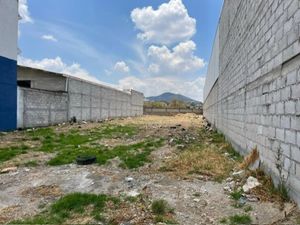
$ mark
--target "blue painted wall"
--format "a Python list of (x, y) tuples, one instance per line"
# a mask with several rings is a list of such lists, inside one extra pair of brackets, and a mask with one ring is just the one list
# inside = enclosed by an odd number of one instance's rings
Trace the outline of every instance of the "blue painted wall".
[(0, 56), (0, 131), (7, 131), (16, 129), (17, 123), (17, 61), (13, 60)]

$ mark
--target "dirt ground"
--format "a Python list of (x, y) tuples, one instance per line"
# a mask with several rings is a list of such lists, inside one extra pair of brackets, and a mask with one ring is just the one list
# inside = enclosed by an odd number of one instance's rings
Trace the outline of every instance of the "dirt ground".
[[(163, 137), (165, 141), (164, 145), (152, 152), (150, 157), (152, 161), (136, 169), (126, 169), (119, 167), (120, 162), (118, 158), (111, 159), (109, 163), (100, 166), (96, 164), (85, 166), (80, 166), (74, 163), (60, 166), (50, 166), (45, 163), (53, 157), (55, 153), (34, 152), (29, 151), (0, 164), (0, 169), (17, 165), (17, 168), (8, 173), (0, 174), (0, 223), (7, 223), (11, 221), (36, 215), (63, 196), (70, 193), (81, 192), (85, 193), (104, 194), (115, 196), (125, 195), (132, 196), (139, 194), (146, 196), (151, 200), (160, 199), (166, 200), (174, 210), (174, 219), (181, 225), (220, 224), (222, 219), (235, 215), (242, 215), (246, 214), (250, 216), (253, 224), (297, 224), (298, 214), (295, 205), (290, 202), (284, 203), (283, 208), (278, 202), (264, 201), (247, 201), (246, 205), (252, 209), (246, 212), (244, 207), (234, 207), (234, 201), (224, 189), (226, 185), (226, 179), (219, 183), (202, 173), (188, 174), (183, 176), (177, 173), (176, 169), (172, 170), (165, 169), (168, 162), (181, 154), (188, 145), (189, 141), (197, 144), (198, 130), (202, 128), (204, 124), (202, 117), (194, 114), (181, 115), (165, 117), (161, 116), (145, 116), (137, 118), (117, 119), (105, 123), (124, 125), (132, 124), (141, 127), (140, 131), (134, 136), (129, 138), (105, 139), (98, 141), (105, 146), (113, 146), (136, 143), (149, 137)], [(83, 130), (87, 130), (103, 126), (103, 122), (71, 125), (67, 124), (54, 127), (57, 132), (67, 132), (75, 126)], [(22, 132), (7, 133), (0, 137), (1, 146), (9, 146), (24, 139)], [(188, 140), (182, 143), (171, 144), (177, 136), (183, 137)], [(33, 160), (37, 161), (37, 165), (33, 166), (21, 164), (24, 161)], [(119, 224), (136, 224), (133, 222), (125, 221)], [(30, 142), (26, 144), (35, 146), (40, 143)], [(80, 220), (75, 223), (88, 223), (84, 220)]]

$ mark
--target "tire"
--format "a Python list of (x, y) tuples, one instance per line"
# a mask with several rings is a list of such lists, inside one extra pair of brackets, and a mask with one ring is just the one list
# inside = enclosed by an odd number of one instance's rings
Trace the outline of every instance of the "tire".
[(76, 159), (77, 164), (80, 165), (88, 165), (92, 164), (96, 162), (96, 157), (94, 156), (78, 156)]

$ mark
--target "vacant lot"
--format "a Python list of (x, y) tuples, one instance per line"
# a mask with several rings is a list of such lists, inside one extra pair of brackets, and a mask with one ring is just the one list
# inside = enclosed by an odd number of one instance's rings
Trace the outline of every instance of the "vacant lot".
[[(244, 159), (225, 141), (224, 136), (206, 128), (201, 116), (187, 114), (169, 117), (149, 116), (114, 120), (101, 123), (64, 124), (59, 126), (8, 133), (2, 133), (0, 137), (0, 195), (0, 223), (47, 224), (132, 224), (182, 224), (186, 225), (205, 224), (253, 224), (298, 223), (294, 204), (288, 202), (285, 194), (275, 189), (269, 178), (258, 169), (254, 171), (240, 169)], [(261, 185), (244, 194), (242, 188), (249, 176), (256, 177)], [(76, 164), (77, 156), (96, 156), (96, 162), (91, 165), (81, 166)]]

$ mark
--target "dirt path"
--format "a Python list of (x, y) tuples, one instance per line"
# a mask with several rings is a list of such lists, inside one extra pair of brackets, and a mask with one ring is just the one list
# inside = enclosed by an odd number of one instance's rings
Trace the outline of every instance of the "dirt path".
[[(35, 215), (42, 211), (49, 205), (68, 193), (80, 192), (100, 194), (106, 194), (114, 196), (123, 195), (135, 196), (141, 194), (152, 199), (164, 199), (174, 208), (175, 218), (178, 224), (190, 225), (207, 224), (219, 224), (222, 219), (234, 215), (246, 215), (245, 208), (233, 207), (233, 202), (228, 193), (224, 192), (225, 181), (220, 183), (207, 179), (203, 175), (179, 176), (171, 171), (162, 171), (166, 162), (178, 155), (178, 146), (170, 144), (170, 140), (178, 135), (186, 134), (188, 129), (191, 140), (196, 135), (195, 130), (202, 126), (202, 118), (194, 115), (182, 115), (174, 117), (158, 117), (152, 116), (113, 121), (110, 123), (127, 124), (135, 124), (145, 127), (136, 137), (141, 138), (155, 135), (167, 138), (165, 145), (152, 152), (151, 156), (152, 162), (135, 170), (123, 169), (119, 167), (119, 159), (115, 158), (108, 164), (101, 166), (96, 165), (86, 166), (80, 166), (73, 164), (52, 167), (44, 165), (29, 168), (22, 166), (13, 172), (0, 175), (0, 223)], [(251, 206), (251, 211), (247, 212), (255, 224), (271, 224), (283, 218), (286, 211), (290, 211), (293, 206), (290, 202), (285, 204), (285, 212), (278, 203), (264, 202), (247, 202), (247, 206)], [(104, 143), (111, 144), (107, 139)], [(5, 140), (12, 141), (7, 136)], [(42, 159), (48, 160), (46, 156)]]

